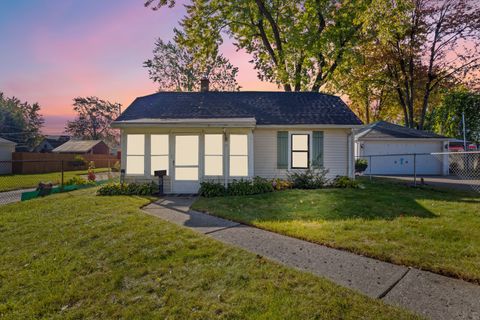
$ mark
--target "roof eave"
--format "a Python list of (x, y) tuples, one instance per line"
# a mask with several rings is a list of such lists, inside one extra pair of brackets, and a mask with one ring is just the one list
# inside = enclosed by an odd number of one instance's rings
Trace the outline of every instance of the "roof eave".
[(270, 124), (266, 125), (258, 125), (255, 127), (260, 128), (302, 128), (309, 129), (314, 128), (323, 129), (321, 128), (327, 129), (334, 128), (351, 129), (355, 129), (360, 128), (364, 125), (356, 124)]
[(401, 141), (410, 141), (414, 140), (431, 141), (453, 141), (454, 139), (446, 137), (355, 137), (355, 140), (368, 141), (388, 141), (392, 140)]
[(149, 127), (153, 126), (158, 127), (180, 127), (178, 126), (195, 128), (202, 127), (255, 127), (256, 123), (255, 118), (186, 118), (184, 119), (143, 119), (120, 121), (116, 121), (112, 122), (111, 127), (114, 128), (143, 127)]

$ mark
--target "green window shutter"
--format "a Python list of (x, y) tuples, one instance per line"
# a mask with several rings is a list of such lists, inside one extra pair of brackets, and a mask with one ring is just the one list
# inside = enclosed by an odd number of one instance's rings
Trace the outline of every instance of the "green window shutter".
[(286, 131), (278, 131), (277, 134), (277, 168), (280, 169), (287, 169), (288, 167), (288, 132)]
[(324, 163), (324, 135), (323, 131), (314, 131), (312, 135), (312, 164), (315, 166), (323, 167)]

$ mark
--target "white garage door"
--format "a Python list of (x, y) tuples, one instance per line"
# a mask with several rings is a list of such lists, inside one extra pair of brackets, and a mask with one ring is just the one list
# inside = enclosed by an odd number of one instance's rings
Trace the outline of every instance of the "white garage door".
[[(417, 154), (439, 152), (443, 151), (443, 143), (438, 141), (365, 141), (363, 144), (362, 155), (384, 155), (382, 156), (375, 156), (371, 158), (370, 168), (367, 169), (366, 173), (378, 174), (383, 175), (409, 175), (414, 173), (414, 158), (412, 154)], [(416, 173), (422, 175), (441, 175), (443, 170), (442, 157), (429, 155), (416, 155)]]

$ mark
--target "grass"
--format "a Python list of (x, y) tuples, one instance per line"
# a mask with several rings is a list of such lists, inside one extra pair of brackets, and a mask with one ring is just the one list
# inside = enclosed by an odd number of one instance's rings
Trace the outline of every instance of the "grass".
[(414, 315), (361, 295), (313, 275), (284, 267), (261, 257), (227, 245), (141, 212), (139, 207), (148, 203), (148, 199), (137, 197), (94, 197), (95, 188), (66, 193), (26, 202), (2, 206), (0, 220), (0, 319), (48, 318), (53, 319), (153, 319), (379, 319), (417, 319)]
[(291, 190), (253, 196), (213, 198), (202, 198), (192, 205), (194, 209), (248, 224), (290, 236), (333, 247), (340, 248), (393, 263), (408, 265), (459, 278), (474, 282), (480, 283), (480, 195), (466, 192), (415, 188), (393, 182), (363, 180), (364, 189)]
[[(31, 174), (20, 174), (0, 175), (0, 192), (15, 190), (20, 189), (32, 188), (37, 186), (39, 182), (51, 182), (58, 185), (61, 181), (61, 172), (51, 172), (53, 173)], [(81, 170), (77, 171), (64, 171), (64, 181), (76, 176), (83, 175), (87, 175), (87, 170)], [(110, 169), (107, 168), (99, 168), (95, 169), (95, 173), (106, 172)]]

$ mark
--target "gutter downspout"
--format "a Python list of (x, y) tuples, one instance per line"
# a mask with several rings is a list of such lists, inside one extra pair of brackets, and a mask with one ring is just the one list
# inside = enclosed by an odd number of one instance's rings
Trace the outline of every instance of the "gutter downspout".
[(223, 164), (223, 165), (224, 187), (227, 188), (228, 187), (228, 183), (229, 177), (228, 178), (229, 169), (228, 167), (229, 163), (228, 159), (229, 159), (228, 141), (228, 137), (227, 133), (226, 128), (223, 128), (223, 160), (222, 158)]
[(348, 135), (347, 136), (347, 173), (349, 177), (354, 179), (355, 177), (352, 170), (353, 166), (353, 154), (352, 149), (354, 133), (353, 135), (353, 129), (350, 129), (350, 131)]

